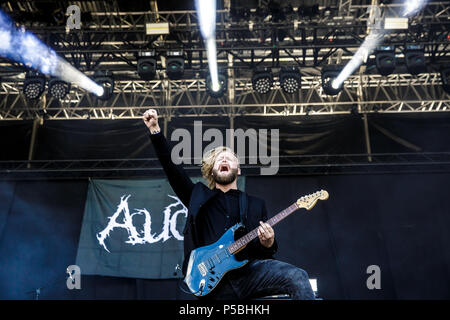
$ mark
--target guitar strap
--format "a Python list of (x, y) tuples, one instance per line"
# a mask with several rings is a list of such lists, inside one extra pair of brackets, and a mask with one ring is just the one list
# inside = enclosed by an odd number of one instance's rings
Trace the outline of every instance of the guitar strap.
[(246, 194), (247, 193), (241, 192), (239, 195), (239, 201), (240, 215), (241, 223), (245, 226), (247, 222), (247, 218), (248, 202), (248, 198)]

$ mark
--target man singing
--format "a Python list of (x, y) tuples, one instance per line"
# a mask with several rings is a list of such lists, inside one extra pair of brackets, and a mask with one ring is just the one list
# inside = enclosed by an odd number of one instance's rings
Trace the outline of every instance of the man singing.
[[(150, 132), (150, 137), (162, 166), (175, 193), (188, 209), (188, 215), (183, 233), (184, 237), (184, 261), (182, 270), (185, 277), (191, 251), (197, 248), (214, 243), (231, 227), (242, 220), (247, 230), (252, 230), (258, 227), (258, 237), (249, 243), (240, 254), (249, 261), (244, 267), (227, 272), (216, 288), (205, 297), (212, 299), (239, 300), (278, 294), (289, 294), (292, 299), (314, 299), (314, 293), (311, 287), (307, 273), (303, 270), (290, 264), (273, 259), (273, 255), (278, 247), (272, 227), (264, 222), (267, 218), (267, 210), (263, 200), (246, 194), (237, 189), (237, 178), (240, 173), (238, 157), (228, 147), (217, 147), (204, 155), (201, 169), (203, 177), (208, 183), (208, 187), (201, 182), (194, 184), (180, 165), (175, 165), (171, 158), (171, 149), (158, 124), (158, 116), (156, 110), (151, 109), (144, 112), (143, 119)], [(246, 199), (246, 208), (243, 220), (241, 216), (242, 206), (242, 197)]]

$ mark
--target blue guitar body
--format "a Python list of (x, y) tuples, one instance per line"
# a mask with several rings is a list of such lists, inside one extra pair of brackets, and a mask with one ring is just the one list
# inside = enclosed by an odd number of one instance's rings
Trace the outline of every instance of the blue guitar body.
[(191, 292), (195, 295), (200, 297), (209, 294), (218, 284), (222, 278), (228, 271), (242, 267), (249, 262), (246, 260), (237, 260), (234, 254), (231, 254), (227, 247), (235, 241), (235, 234), (236, 230), (243, 227), (242, 223), (238, 223), (225, 232), (218, 241), (210, 245), (201, 247), (196, 249), (191, 252), (187, 269), (187, 274), (184, 280)]
[[(249, 243), (254, 239), (258, 237), (258, 227), (235, 241), (235, 236), (239, 234), (238, 229), (244, 228), (243, 223), (238, 223), (225, 232), (219, 240), (213, 244), (195, 249), (191, 252), (187, 269), (186, 276), (184, 280), (191, 292), (195, 295), (200, 297), (209, 294), (218, 284), (222, 278), (228, 271), (242, 267), (249, 262), (246, 260), (239, 260), (234, 256)], [(279, 222), (295, 211), (300, 208), (304, 208), (308, 210), (312, 209), (318, 200), (327, 200), (329, 195), (327, 191), (322, 190), (312, 194), (301, 197), (296, 202), (267, 221), (266, 223), (272, 226)]]

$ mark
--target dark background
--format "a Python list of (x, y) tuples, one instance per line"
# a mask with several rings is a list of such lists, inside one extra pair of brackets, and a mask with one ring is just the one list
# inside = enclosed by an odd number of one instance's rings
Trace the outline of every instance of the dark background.
[[(276, 258), (304, 268), (312, 278), (318, 278), (319, 295), (325, 299), (450, 299), (450, 207), (447, 202), (450, 172), (417, 171), (392, 173), (287, 175), (267, 176), (247, 175), (246, 186), (247, 192), (265, 199), (270, 214), (274, 215), (303, 195), (325, 188), (330, 194), (329, 200), (320, 202), (310, 211), (299, 210), (274, 228), (280, 247)], [(34, 289), (41, 288), (40, 299), (190, 299), (188, 295), (179, 290), (177, 280), (151, 280), (88, 276), (82, 276), (81, 290), (67, 290), (65, 267), (75, 263), (75, 259), (89, 178), (80, 176), (69, 179), (40, 178), (32, 180), (5, 178), (0, 182), (0, 299), (35, 299)], [(146, 158), (154, 155), (146, 130), (141, 120), (91, 121), (46, 121), (38, 130), (35, 159), (48, 160), (61, 159)], [(327, 154), (366, 153), (361, 117), (351, 115), (335, 117), (268, 118), (235, 118), (235, 128), (280, 128), (280, 155), (299, 154)], [(372, 150), (376, 153), (391, 152), (449, 152), (450, 117), (444, 114), (426, 115), (380, 115), (369, 116), (369, 126)], [(32, 123), (0, 121), (0, 160), (27, 160)], [(366, 268), (371, 265), (378, 265), (381, 269), (381, 290), (368, 290)], [(177, 127), (192, 128), (193, 119), (174, 119), (168, 125), (168, 134)], [(208, 118), (204, 124), (204, 131), (209, 127), (226, 129), (228, 123), (222, 119)], [(161, 176), (150, 171), (142, 177)]]

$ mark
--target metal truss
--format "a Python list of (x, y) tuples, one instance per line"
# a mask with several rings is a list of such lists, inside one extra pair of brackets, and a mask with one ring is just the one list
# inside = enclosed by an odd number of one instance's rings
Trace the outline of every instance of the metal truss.
[[(229, 10), (218, 10), (217, 35), (219, 65), (227, 66), (229, 53), (235, 57), (233, 67), (238, 68), (265, 65), (277, 66), (281, 63), (292, 63), (304, 66), (317, 66), (322, 64), (338, 50), (344, 50), (343, 61), (349, 59), (362, 42), (367, 32), (367, 23), (370, 5), (352, 5), (352, 1), (340, 1), (339, 6), (321, 7), (321, 14), (317, 16), (297, 18), (289, 14), (284, 21), (279, 22), (265, 21), (258, 17), (248, 20), (237, 18), (231, 15)], [(42, 38), (60, 54), (83, 71), (89, 71), (101, 65), (117, 72), (135, 69), (136, 53), (151, 48), (163, 56), (168, 50), (181, 49), (185, 51), (189, 70), (197, 71), (206, 69), (205, 49), (198, 27), (195, 11), (153, 12), (124, 12), (112, 11), (90, 12), (90, 20), (85, 23), (81, 31), (67, 31), (64, 27), (24, 25)], [(401, 48), (408, 42), (422, 43), (425, 47), (425, 51), (434, 58), (438, 56), (446, 56), (448, 43), (446, 37), (449, 33), (449, 8), (445, 2), (430, 2), (420, 15), (410, 19), (410, 29), (394, 31), (388, 35), (386, 41)], [(171, 34), (162, 36), (145, 36), (145, 23), (158, 22), (169, 22)], [(399, 5), (382, 5), (386, 15), (399, 15)], [(89, 9), (88, 2), (79, 3), (83, 11)], [(164, 69), (164, 63), (160, 61), (160, 68)]]
[[(279, 169), (277, 175), (297, 175), (306, 174), (310, 175), (351, 174), (407, 173), (425, 173), (450, 172), (450, 153), (446, 152), (437, 153), (391, 153), (369, 154), (313, 155), (303, 155), (279, 156)], [(163, 176), (164, 172), (157, 158), (146, 158), (142, 159), (116, 159), (42, 160), (20, 161), (0, 161), (0, 179), (4, 180), (37, 179), (60, 179), (73, 178), (82, 179), (91, 178), (148, 177)], [(260, 175), (261, 165), (242, 164), (241, 169), (245, 176)], [(201, 176), (199, 167), (194, 165), (185, 165), (186, 172), (192, 176)]]
[(346, 80), (343, 90), (337, 96), (328, 96), (323, 93), (320, 76), (302, 76), (302, 88), (295, 96), (284, 93), (276, 82), (275, 89), (265, 96), (254, 92), (249, 78), (234, 79), (234, 102), (227, 95), (218, 99), (211, 98), (205, 89), (205, 80), (166, 80), (144, 81), (140, 80), (116, 81), (115, 94), (108, 102), (99, 100), (89, 93), (73, 90), (65, 100), (61, 101), (46, 97), (32, 104), (25, 97), (20, 89), (9, 83), (3, 83), (1, 89), (0, 120), (18, 120), (40, 118), (51, 120), (116, 119), (125, 119), (140, 118), (145, 110), (155, 107), (161, 116), (169, 119), (174, 117), (221, 116), (231, 117), (242, 116), (304, 116), (358, 113), (362, 114), (371, 113), (450, 112), (450, 96), (442, 90), (439, 73), (427, 73), (414, 77), (409, 74), (393, 74), (385, 77), (373, 74), (353, 75)]
[[(218, 11), (216, 32), (219, 68), (228, 74), (228, 91), (221, 99), (212, 98), (207, 92), (204, 78), (207, 71), (206, 54), (195, 11), (158, 11), (156, 1), (151, 0), (151, 11), (122, 11), (118, 1), (74, 1), (87, 15), (83, 17), (81, 30), (66, 30), (64, 21), (58, 25), (24, 21), (23, 26), (34, 33), (79, 70), (91, 77), (96, 70), (111, 70), (115, 77), (114, 94), (110, 100), (102, 101), (73, 85), (65, 100), (59, 101), (46, 94), (36, 101), (27, 100), (22, 92), (25, 67), (0, 57), (0, 120), (34, 120), (28, 161), (0, 161), (0, 178), (5, 179), (112, 177), (144, 177), (162, 174), (158, 161), (154, 159), (115, 159), (44, 161), (32, 160), (38, 121), (57, 120), (123, 119), (138, 119), (147, 108), (156, 108), (165, 122), (175, 117), (228, 117), (232, 128), (236, 116), (322, 116), (340, 114), (362, 115), (367, 154), (353, 155), (280, 156), (280, 174), (321, 174), (407, 172), (450, 172), (450, 153), (372, 154), (367, 119), (368, 113), (425, 113), (450, 111), (450, 95), (443, 91), (438, 67), (450, 62), (450, 7), (446, 1), (432, 1), (417, 15), (409, 19), (409, 29), (395, 30), (385, 35), (385, 44), (395, 45), (400, 66), (395, 73), (385, 77), (375, 74), (370, 61), (345, 81), (343, 90), (335, 97), (324, 94), (321, 83), (321, 66), (328, 64), (346, 64), (364, 40), (371, 25), (371, 0), (324, 0), (307, 2), (319, 4), (319, 14), (314, 16), (287, 15), (281, 22), (257, 16), (255, 10), (246, 18), (233, 15), (229, 7)], [(410, 43), (423, 44), (429, 72), (412, 77), (403, 65), (403, 49)], [(159, 56), (156, 78), (152, 81), (142, 81), (136, 73), (137, 53), (154, 49)], [(301, 87), (298, 93), (289, 96), (280, 87), (278, 73), (282, 66), (299, 66), (301, 74)], [(165, 57), (168, 50), (183, 50), (186, 58), (184, 80), (170, 80), (165, 71)], [(251, 78), (254, 68), (263, 66), (270, 68), (274, 75), (274, 88), (266, 95), (257, 94), (252, 87)], [(145, 35), (145, 24), (156, 22), (169, 22), (170, 35)], [(39, 1), (25, 0), (16, 3), (22, 13), (34, 13)], [(380, 6), (383, 16), (400, 16), (400, 5), (384, 4)], [(259, 174), (259, 166), (242, 165), (244, 175)], [(3, 1), (1, 7), (7, 13), (14, 14), (12, 1)], [(199, 175), (198, 166), (186, 168), (193, 175)], [(62, 6), (67, 5), (67, 1), (60, 1)]]
[[(421, 13), (410, 19), (410, 29), (391, 32), (385, 41), (401, 49), (411, 42), (424, 44), (430, 72), (413, 77), (401, 66), (399, 72), (386, 77), (361, 71), (348, 78), (341, 93), (336, 96), (326, 96), (321, 88), (320, 69), (323, 64), (346, 63), (363, 41), (367, 31), (371, 1), (319, 0), (320, 14), (312, 17), (287, 16), (284, 21), (265, 21), (253, 14), (251, 19), (243, 19), (232, 15), (229, 9), (219, 10), (217, 17), (217, 36), (219, 68), (227, 70), (229, 76), (228, 91), (221, 99), (213, 99), (206, 93), (204, 76), (207, 69), (206, 55), (194, 11), (150, 11), (122, 12), (116, 1), (76, 1), (82, 12), (90, 12), (90, 18), (84, 22), (81, 31), (67, 31), (64, 26), (49, 26), (24, 23), (25, 27), (35, 33), (59, 54), (90, 77), (96, 69), (113, 70), (115, 77), (115, 93), (109, 101), (101, 101), (74, 86), (65, 100), (59, 101), (44, 95), (39, 101), (27, 101), (21, 91), (24, 67), (10, 61), (1, 60), (0, 109), (0, 120), (47, 119), (51, 120), (72, 119), (115, 119), (138, 118), (148, 107), (157, 108), (163, 117), (228, 116), (285, 116), (383, 112), (446, 112), (450, 110), (450, 97), (441, 88), (442, 84), (437, 69), (439, 65), (450, 61), (449, 39), (450, 19), (450, 7), (445, 1), (429, 2)], [(275, 73), (284, 65), (296, 65), (300, 67), (302, 78), (301, 90), (296, 95), (287, 95), (280, 89), (276, 73), (274, 88), (266, 97), (253, 92), (250, 75), (255, 67), (267, 66)], [(163, 57), (159, 60), (157, 76), (154, 81), (139, 80), (136, 71), (136, 53), (154, 48)], [(177, 81), (169, 80), (165, 72), (165, 52), (173, 49), (183, 49), (186, 55), (185, 79)], [(144, 25), (149, 22), (166, 22), (170, 24), (171, 34), (163, 36), (147, 36)], [(385, 15), (399, 15), (400, 5), (380, 5)], [(23, 11), (33, 11), (34, 1), (23, 1)], [(8, 12), (8, 6), (3, 4), (3, 9)]]

